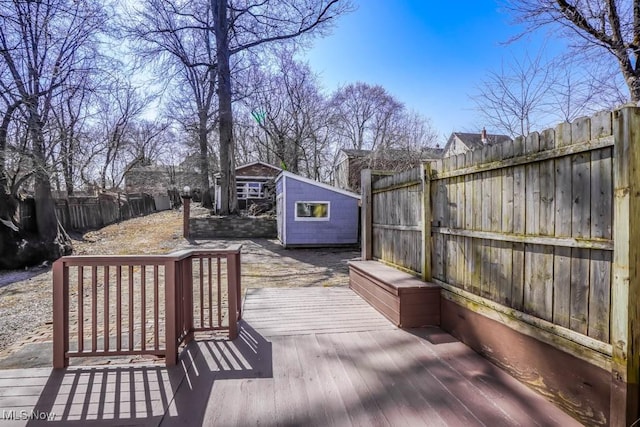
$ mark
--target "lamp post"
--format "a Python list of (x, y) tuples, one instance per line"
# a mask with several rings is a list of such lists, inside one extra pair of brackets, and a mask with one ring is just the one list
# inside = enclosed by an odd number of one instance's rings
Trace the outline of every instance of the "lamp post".
[(183, 198), (183, 238), (189, 238), (189, 224), (190, 208), (191, 190), (189, 186), (185, 186), (183, 189), (182, 200)]

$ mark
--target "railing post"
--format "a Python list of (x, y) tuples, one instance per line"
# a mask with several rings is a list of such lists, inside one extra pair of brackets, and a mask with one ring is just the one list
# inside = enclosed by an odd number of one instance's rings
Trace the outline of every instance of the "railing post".
[(227, 265), (228, 305), (229, 327), (229, 338), (232, 340), (238, 337), (238, 291), (240, 270), (239, 265), (240, 255), (238, 250), (238, 253), (232, 253), (227, 255)]
[(372, 255), (372, 169), (365, 169), (361, 171), (361, 238), (362, 260), (371, 260), (373, 256)]
[(640, 195), (640, 109), (635, 107), (627, 107), (614, 112), (614, 135), (615, 141), (613, 162), (614, 212), (614, 223), (613, 232), (614, 248), (612, 268), (611, 311), (612, 373), (610, 404), (610, 426), (627, 426), (637, 423), (640, 412), (638, 407), (640, 375), (640, 310), (638, 306), (640, 298), (640, 266), (637, 262), (640, 258)]
[(241, 253), (239, 249), (235, 256), (237, 259), (236, 282), (237, 307), (238, 315), (237, 317), (240, 321), (242, 318), (242, 298), (241, 275)]
[(177, 364), (178, 358), (176, 310), (176, 291), (178, 272), (176, 267), (180, 261), (173, 259), (169, 259), (165, 264), (165, 344), (166, 348), (165, 361), (167, 367), (174, 366)]
[(68, 367), (69, 360), (67, 353), (69, 349), (69, 285), (68, 268), (64, 263), (63, 259), (59, 259), (53, 265), (53, 367), (56, 369)]
[(193, 298), (193, 282), (192, 261), (192, 257), (187, 258), (182, 260), (182, 279), (181, 284), (182, 302), (183, 306), (181, 324), (186, 332), (185, 343), (190, 342), (193, 338), (194, 331)]

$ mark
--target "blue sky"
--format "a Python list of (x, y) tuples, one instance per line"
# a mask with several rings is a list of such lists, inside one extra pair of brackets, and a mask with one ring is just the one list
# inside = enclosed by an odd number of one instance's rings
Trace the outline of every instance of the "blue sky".
[(549, 49), (549, 42), (543, 43), (544, 34), (535, 35), (508, 45), (504, 44), (522, 29), (510, 24), (511, 17), (501, 12), (496, 1), (441, 2), (425, 0), (354, 0), (358, 9), (340, 19), (330, 36), (316, 40), (304, 58), (318, 75), (326, 91), (331, 92), (341, 85), (359, 81), (380, 85), (411, 109), (417, 110), (430, 118), (439, 135), (448, 135), (453, 131), (479, 132), (483, 125), (469, 97), (489, 71), (500, 67), (501, 61), (528, 50), (535, 55), (543, 44)]

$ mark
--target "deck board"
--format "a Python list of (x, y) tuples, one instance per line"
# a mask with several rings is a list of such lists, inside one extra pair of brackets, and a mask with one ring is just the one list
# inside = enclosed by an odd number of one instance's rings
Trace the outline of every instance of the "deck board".
[[(569, 426), (580, 425), (559, 409), (438, 328), (427, 328), (409, 331), (398, 329), (348, 288), (278, 289), (247, 290), (239, 337), (232, 342), (212, 339), (193, 342), (182, 352), (178, 367), (168, 369), (163, 366), (110, 366), (70, 368), (64, 372), (45, 369), (0, 371), (0, 409), (19, 409), (57, 412), (58, 425), (119, 425), (180, 426), (184, 425), (261, 426), (380, 426), (413, 425)], [(0, 422), (0, 427), (27, 425), (25, 421)]]
[[(264, 396), (275, 395), (275, 405), (261, 405), (262, 417), (248, 416), (246, 425), (254, 425), (260, 419), (264, 425), (492, 425), (500, 426), (521, 425), (580, 425), (576, 421), (438, 328), (428, 328), (442, 343), (431, 343), (429, 333), (411, 333), (397, 328), (349, 289), (258, 289), (247, 292), (244, 305), (244, 322), (271, 344), (273, 349), (273, 379), (255, 383), (255, 387), (265, 386)], [(204, 420), (205, 424), (214, 420), (223, 424), (236, 422), (235, 418), (225, 418), (221, 406), (210, 405)]]
[(244, 312), (243, 319), (250, 324), (264, 337), (329, 333), (340, 333), (396, 329), (389, 321), (348, 288), (294, 288), (288, 289), (274, 288), (247, 289), (243, 306)]

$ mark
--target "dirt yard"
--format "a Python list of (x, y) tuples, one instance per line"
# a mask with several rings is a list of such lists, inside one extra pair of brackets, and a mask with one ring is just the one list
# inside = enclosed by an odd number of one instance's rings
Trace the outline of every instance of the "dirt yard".
[[(164, 254), (180, 249), (195, 247), (219, 248), (231, 244), (242, 243), (242, 288), (269, 287), (348, 286), (347, 260), (360, 256), (358, 251), (351, 249), (283, 249), (275, 240), (263, 239), (228, 241), (202, 241), (190, 242), (182, 237), (182, 213), (174, 211), (166, 211), (145, 217), (137, 218), (80, 235), (74, 235), (74, 254), (80, 255), (135, 254)], [(22, 271), (0, 271), (0, 360), (5, 359), (26, 345), (32, 343), (47, 343), (51, 341), (52, 325), (52, 287), (50, 266), (45, 265)]]

